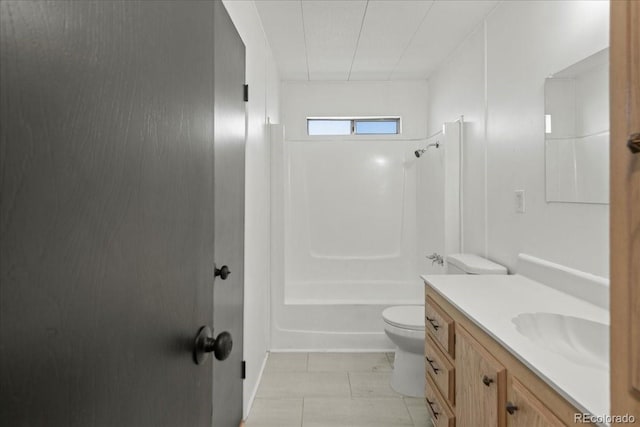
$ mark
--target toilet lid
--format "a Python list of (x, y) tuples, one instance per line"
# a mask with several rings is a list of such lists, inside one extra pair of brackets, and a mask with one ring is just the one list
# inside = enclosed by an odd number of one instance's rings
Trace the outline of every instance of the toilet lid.
[(385, 309), (382, 313), (383, 320), (391, 325), (404, 329), (419, 330), (424, 330), (425, 326), (424, 319), (425, 314), (424, 310), (424, 306), (396, 306)]

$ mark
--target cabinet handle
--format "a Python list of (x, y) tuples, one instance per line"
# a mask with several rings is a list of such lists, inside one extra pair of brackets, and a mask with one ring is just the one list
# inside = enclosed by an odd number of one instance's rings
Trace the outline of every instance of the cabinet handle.
[(426, 400), (429, 406), (431, 411), (437, 421), (439, 413), (434, 408), (435, 401), (430, 401), (427, 397)]
[(482, 380), (485, 386), (489, 387), (492, 382), (493, 384), (494, 380), (490, 378), (486, 375), (485, 375)]
[(506, 409), (508, 413), (512, 415), (518, 410), (518, 406), (515, 405), (511, 402), (507, 402)]
[(435, 361), (426, 357), (426, 359), (434, 373), (437, 375), (440, 370), (440, 369), (436, 367), (434, 363)]
[(640, 133), (635, 133), (630, 135), (628, 140), (627, 142), (627, 146), (631, 152), (635, 154), (640, 152)]
[(440, 327), (436, 321), (436, 319), (434, 318), (430, 318), (427, 316), (426, 315), (426, 320), (429, 321), (434, 330), (436, 330), (437, 331)]

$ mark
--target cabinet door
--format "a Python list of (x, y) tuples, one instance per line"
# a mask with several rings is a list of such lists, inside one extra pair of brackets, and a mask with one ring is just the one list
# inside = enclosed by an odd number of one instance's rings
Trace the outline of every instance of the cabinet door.
[(549, 409), (516, 379), (512, 378), (511, 386), (508, 393), (507, 412), (508, 410), (507, 421), (507, 427), (560, 427), (564, 425)]
[(506, 372), (504, 367), (464, 329), (461, 327), (456, 329), (456, 380), (455, 384), (456, 396), (456, 415), (458, 427), (501, 427), (505, 425), (505, 414), (504, 405), (506, 401)]

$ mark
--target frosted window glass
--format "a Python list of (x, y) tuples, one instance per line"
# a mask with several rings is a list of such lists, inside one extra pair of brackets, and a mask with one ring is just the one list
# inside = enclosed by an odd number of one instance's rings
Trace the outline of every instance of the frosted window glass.
[(351, 120), (308, 120), (308, 135), (351, 135)]
[(355, 121), (355, 134), (398, 134), (398, 124), (397, 120), (381, 121), (383, 120), (371, 121)]

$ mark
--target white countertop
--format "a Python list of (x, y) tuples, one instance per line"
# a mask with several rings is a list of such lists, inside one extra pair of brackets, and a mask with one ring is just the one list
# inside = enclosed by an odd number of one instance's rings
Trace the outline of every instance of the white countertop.
[(473, 322), (506, 348), (512, 354), (537, 374), (549, 385), (581, 411), (600, 417), (610, 414), (609, 395), (609, 370), (577, 363), (562, 355), (546, 349), (518, 332), (512, 320), (521, 313), (554, 313), (582, 318), (609, 325), (609, 312), (600, 307), (532, 280), (520, 275), (422, 275), (422, 279), (429, 283), (442, 297), (467, 316)]

